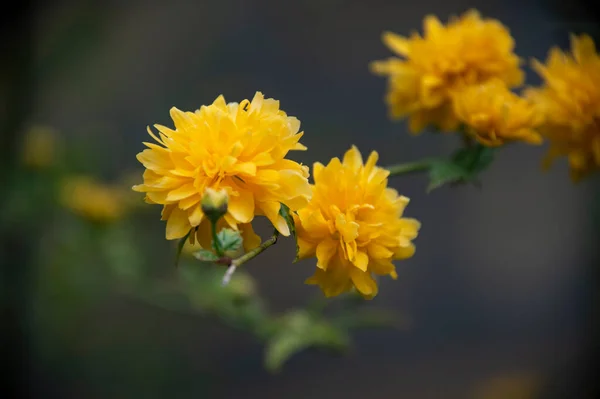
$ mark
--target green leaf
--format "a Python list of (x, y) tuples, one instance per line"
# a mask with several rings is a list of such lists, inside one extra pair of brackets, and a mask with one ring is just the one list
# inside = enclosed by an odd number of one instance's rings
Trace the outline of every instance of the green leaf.
[(466, 180), (469, 176), (469, 172), (463, 167), (451, 161), (435, 161), (431, 163), (429, 174), (429, 179), (430, 181), (427, 190), (429, 192), (446, 184), (458, 182), (462, 180)]
[(279, 213), (284, 219), (291, 233), (295, 240), (296, 246), (296, 253), (295, 257), (293, 261), (294, 263), (298, 261), (298, 257), (299, 249), (296, 232), (295, 223), (292, 213), (287, 205), (280, 203), (281, 205)]
[(261, 298), (255, 283), (251, 276), (240, 270), (236, 271), (229, 285), (221, 286), (224, 269), (213, 264), (201, 264), (185, 262), (178, 271), (179, 282), (178, 286), (183, 298), (187, 299), (189, 309), (195, 312), (216, 317), (226, 324), (246, 332), (255, 334), (259, 338), (272, 336), (270, 318)]
[(427, 190), (429, 192), (446, 184), (467, 183), (469, 182), (474, 183), (478, 175), (489, 167), (493, 161), (495, 152), (495, 148), (486, 147), (480, 144), (476, 144), (459, 150), (454, 153), (450, 160), (437, 160), (432, 162), (430, 168), (429, 173), (430, 183)]
[(214, 252), (204, 249), (200, 249), (200, 250), (193, 253), (194, 257), (201, 261), (206, 262), (214, 262), (220, 259), (219, 258)]
[(190, 235), (192, 230), (190, 230), (178, 243), (174, 262), (176, 268), (178, 265), (182, 250), (186, 242)]
[(228, 254), (234, 253), (240, 249), (242, 245), (243, 241), (240, 232), (228, 228), (224, 228), (217, 234), (217, 238), (220, 244), (220, 247), (223, 251), (223, 253)]
[(473, 176), (488, 168), (494, 158), (495, 148), (488, 147), (478, 144), (471, 147), (464, 148), (457, 151), (453, 156), (453, 162), (464, 168)]
[(337, 351), (346, 349), (349, 343), (349, 339), (345, 331), (322, 319), (318, 318), (304, 310), (297, 310), (284, 315), (279, 325), (279, 329), (271, 339), (267, 343), (265, 355), (265, 365), (266, 369), (272, 372), (276, 372), (280, 370), (284, 363), (294, 355), (306, 349), (311, 348), (331, 349)]
[(280, 208), (279, 213), (284, 219), (285, 220), (290, 231), (294, 237), (296, 236), (296, 232), (294, 219), (290, 210), (288, 206), (282, 203), (280, 203)]
[(265, 355), (265, 366), (268, 371), (273, 372), (279, 371), (285, 362), (293, 355), (305, 349), (309, 346), (309, 342), (301, 337), (293, 334), (286, 335), (280, 335), (270, 341), (267, 347)]

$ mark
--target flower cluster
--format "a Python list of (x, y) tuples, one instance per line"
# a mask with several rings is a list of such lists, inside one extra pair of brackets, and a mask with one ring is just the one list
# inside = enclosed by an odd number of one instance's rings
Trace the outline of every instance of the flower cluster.
[(544, 86), (527, 90), (527, 96), (533, 101), (544, 116), (544, 123), (540, 130), (550, 143), (550, 148), (546, 161), (547, 166), (558, 156), (567, 156), (572, 178), (576, 181), (600, 168), (600, 56), (597, 52), (593, 40), (588, 36), (584, 35), (579, 37), (571, 36), (571, 54), (565, 53), (557, 48), (551, 50), (545, 65), (537, 61), (533, 63), (534, 68), (544, 80)]
[(388, 47), (401, 58), (393, 57), (387, 60), (373, 62), (371, 68), (373, 72), (389, 78), (389, 85), (386, 99), (390, 114), (394, 118), (410, 117), (410, 131), (417, 133), (430, 125), (445, 131), (452, 131), (458, 128), (461, 122), (453, 110), (453, 95), (466, 87), (477, 85), (492, 79), (498, 79), (510, 88), (518, 86), (523, 83), (524, 74), (520, 67), (520, 59), (513, 53), (514, 41), (507, 28), (498, 21), (490, 19), (482, 19), (477, 11), (469, 11), (459, 18), (454, 18), (445, 27), (435, 16), (429, 16), (424, 19), (424, 36), (414, 33), (408, 38), (389, 32), (384, 33), (383, 40)]
[[(134, 190), (146, 193), (146, 202), (163, 205), (162, 218), (167, 221), (166, 239), (180, 239), (192, 231), (189, 242), (201, 248), (211, 248), (211, 239), (217, 237), (213, 229), (220, 231), (225, 227), (240, 231), (246, 251), (259, 247), (260, 239), (253, 231), (251, 223), (256, 215), (265, 215), (280, 235), (290, 235), (289, 221), (282, 210), (283, 206), (295, 216), (300, 258), (317, 256), (319, 268), (311, 281), (319, 284), (327, 296), (337, 295), (354, 287), (365, 297), (372, 298), (377, 292), (377, 285), (371, 274), (397, 276), (392, 260), (410, 257), (415, 251), (411, 241), (417, 234), (418, 222), (400, 217), (409, 200), (387, 187), (388, 171), (375, 166), (378, 154), (372, 153), (365, 166), (357, 149), (353, 147), (344, 158), (343, 164), (335, 157), (326, 168), (317, 163), (314, 167), (315, 185), (308, 184), (309, 168), (286, 158), (289, 151), (306, 149), (300, 144), (299, 121), (280, 110), (278, 102), (257, 93), (253, 100), (227, 104), (221, 95), (211, 106), (203, 106), (196, 112), (183, 112), (173, 108), (171, 114), (176, 129), (156, 125), (160, 135), (148, 131), (158, 144), (145, 143), (148, 148), (137, 156), (145, 168), (143, 185), (134, 186)], [(207, 209), (217, 209), (215, 200), (223, 205), (215, 227)]]
[[(600, 58), (590, 37), (572, 37), (572, 55), (553, 48), (545, 65), (535, 61), (533, 65), (545, 82), (540, 88), (528, 88), (522, 96), (513, 91), (524, 83), (520, 59), (514, 52), (515, 43), (507, 28), (496, 20), (482, 18), (477, 11), (470, 11), (444, 25), (434, 15), (424, 18), (424, 33), (404, 37), (388, 32), (383, 35), (384, 43), (398, 56), (370, 64), (374, 73), (387, 77), (389, 82), (386, 100), (392, 118), (409, 118), (409, 129), (416, 134), (428, 126), (463, 134), (465, 146), (448, 159), (433, 159), (385, 168), (377, 167), (378, 153), (372, 151), (365, 163), (357, 147), (352, 146), (341, 159), (333, 158), (326, 165), (316, 162), (313, 167), (313, 184), (309, 183), (309, 168), (288, 158), (290, 151), (307, 149), (301, 143), (300, 122), (280, 109), (279, 102), (257, 92), (252, 100), (228, 104), (221, 95), (211, 104), (193, 112), (171, 109), (174, 128), (157, 125), (158, 135), (147, 129), (155, 143), (143, 143), (148, 147), (137, 156), (145, 168), (143, 183), (133, 189), (145, 193), (147, 203), (161, 204), (167, 239), (190, 239), (180, 245), (199, 250), (194, 255), (202, 261), (229, 265), (223, 282), (227, 282), (236, 268), (276, 243), (279, 235), (288, 236), (294, 234), (297, 242), (297, 259), (316, 258), (316, 272), (306, 282), (319, 286), (328, 298), (354, 289), (368, 300), (378, 293), (377, 276), (397, 277), (394, 261), (412, 257), (415, 251), (413, 241), (418, 235), (420, 222), (402, 215), (409, 200), (388, 186), (388, 176), (427, 170), (433, 189), (443, 184), (473, 181), (491, 162), (492, 149), (513, 142), (540, 144), (547, 138), (550, 142), (549, 161), (561, 155), (568, 158), (574, 180), (600, 168)], [(252, 223), (256, 216), (265, 216), (274, 227), (274, 236), (263, 242), (254, 232)], [(234, 259), (232, 254), (241, 251), (241, 242), (247, 252)]]
[(517, 141), (537, 145), (547, 139), (550, 143), (550, 149), (545, 161), (547, 167), (556, 157), (567, 156), (573, 180), (577, 181), (600, 168), (600, 57), (590, 36), (572, 37), (570, 55), (557, 48), (551, 49), (546, 65), (534, 60), (533, 67), (545, 82), (540, 88), (527, 88), (521, 96), (512, 91), (522, 85), (524, 76), (519, 58), (513, 51), (515, 44), (507, 28), (498, 21), (490, 19), (482, 19), (478, 12), (472, 10), (444, 25), (434, 16), (425, 17), (423, 37), (415, 32), (407, 38), (386, 31), (382, 40), (398, 57), (371, 63), (371, 69), (375, 74), (388, 77), (388, 90), (386, 99), (392, 119), (408, 117), (410, 132), (417, 133), (429, 126), (444, 131), (458, 131), (485, 146), (496, 147)]

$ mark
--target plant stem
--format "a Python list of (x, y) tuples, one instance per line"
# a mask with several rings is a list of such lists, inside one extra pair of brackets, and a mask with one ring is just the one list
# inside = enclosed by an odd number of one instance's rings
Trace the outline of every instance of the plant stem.
[(220, 258), (224, 255), (222, 247), (219, 239), (217, 235), (217, 230), (216, 221), (211, 221), (211, 231), (213, 244), (215, 251)]
[(396, 176), (414, 173), (418, 172), (427, 171), (431, 166), (431, 160), (422, 160), (416, 162), (397, 164), (384, 168), (390, 171), (390, 176)]
[(249, 261), (257, 256), (268, 248), (276, 243), (278, 236), (278, 232), (275, 232), (272, 237), (268, 239), (255, 248), (237, 258), (232, 261), (223, 278), (222, 285), (227, 285), (236, 269), (238, 267)]

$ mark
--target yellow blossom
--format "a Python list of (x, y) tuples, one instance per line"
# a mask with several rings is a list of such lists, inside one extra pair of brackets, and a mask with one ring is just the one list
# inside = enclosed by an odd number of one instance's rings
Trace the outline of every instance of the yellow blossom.
[(411, 241), (416, 237), (420, 226), (419, 222), (413, 219), (401, 218), (409, 199), (398, 195), (397, 191), (387, 187), (388, 171), (376, 166), (378, 154), (372, 151), (365, 165), (358, 149), (353, 146), (345, 155), (342, 162), (337, 158), (333, 158), (326, 167), (318, 162), (313, 165), (313, 196), (307, 207), (298, 211), (295, 220), (297, 231), (299, 259), (317, 256), (317, 270), (307, 283), (319, 285), (327, 297), (338, 295), (355, 287), (365, 298), (373, 298), (379, 289), (373, 275), (390, 275), (394, 280), (397, 276), (393, 260), (409, 258), (414, 254), (415, 248)]
[(499, 146), (511, 141), (522, 141), (532, 144), (540, 144), (542, 140), (541, 136), (535, 129), (541, 122), (541, 115), (537, 112), (533, 103), (510, 91), (502, 81), (494, 79), (479, 85), (470, 86), (456, 93), (453, 98), (454, 110), (459, 121), (464, 126), (465, 132), (473, 137), (482, 144), (488, 146)]
[(279, 108), (279, 102), (273, 99), (266, 99), (258, 91), (252, 101), (244, 100), (240, 103), (226, 103), (224, 97), (220, 95), (210, 106), (203, 106), (195, 112), (184, 112), (172, 107), (170, 114), (176, 128), (154, 125), (159, 132), (158, 136), (148, 129), (149, 134), (159, 143), (143, 143), (148, 147), (136, 157), (145, 166), (144, 183), (132, 189), (146, 193), (146, 202), (163, 205), (162, 219), (167, 221), (166, 239), (181, 239), (193, 228), (196, 234), (190, 234), (190, 241), (198, 240), (203, 247), (210, 247), (210, 222), (202, 211), (201, 200), (206, 189), (226, 190), (229, 198), (227, 212), (219, 222), (218, 228), (226, 226), (241, 231), (246, 250), (259, 245), (260, 239), (253, 231), (251, 223), (256, 215), (265, 215), (284, 237), (290, 234), (286, 221), (279, 213), (282, 202), (292, 210), (297, 210), (306, 204), (311, 194), (308, 178), (309, 172), (307, 167), (285, 158), (289, 151), (307, 149), (298, 142), (304, 133), (299, 132), (300, 123), (298, 119), (289, 116)]
[(435, 16), (427, 16), (424, 21), (424, 36), (414, 33), (408, 38), (389, 32), (383, 33), (383, 41), (391, 50), (402, 58), (393, 57), (386, 60), (376, 61), (371, 64), (372, 71), (376, 74), (389, 77), (388, 90), (386, 99), (391, 117), (396, 119), (410, 117), (410, 132), (417, 133), (430, 124), (444, 131), (454, 131), (458, 126), (458, 121), (452, 107), (452, 93), (467, 86), (478, 84), (493, 78), (499, 78), (511, 88), (522, 84), (524, 75), (519, 66), (521, 60), (513, 53), (514, 41), (507, 28), (498, 21), (491, 19), (482, 19), (477, 11), (471, 10), (459, 18), (452, 18), (445, 27)]
[(120, 219), (126, 211), (127, 194), (121, 187), (101, 183), (88, 176), (74, 176), (68, 178), (63, 182), (60, 193), (60, 201), (63, 205), (82, 217), (94, 222), (111, 222)]
[(533, 67), (544, 80), (543, 87), (531, 89), (526, 93), (538, 106), (545, 119), (541, 132), (550, 141), (550, 149), (545, 161), (547, 167), (557, 157), (564, 156), (568, 158), (572, 178), (576, 181), (600, 168), (600, 57), (595, 48), (593, 40), (588, 36), (571, 37), (571, 54), (566, 54), (556, 47), (550, 51), (546, 65), (534, 60)]
[(28, 131), (26, 133), (23, 144), (23, 161), (25, 165), (34, 168), (45, 168), (49, 166), (54, 162), (56, 157), (58, 136), (57, 132), (50, 128), (42, 126), (34, 126)]

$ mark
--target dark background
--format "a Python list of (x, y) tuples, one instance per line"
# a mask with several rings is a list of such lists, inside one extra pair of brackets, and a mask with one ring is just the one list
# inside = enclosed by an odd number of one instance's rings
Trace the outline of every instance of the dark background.
[[(370, 331), (357, 334), (353, 351), (346, 358), (310, 352), (294, 357), (279, 375), (272, 376), (262, 369), (262, 347), (245, 334), (196, 317), (172, 314), (113, 295), (67, 323), (72, 334), (51, 356), (41, 353), (36, 343), (44, 334), (29, 321), (37, 271), (28, 261), (36, 249), (29, 231), (2, 230), (3, 305), (3, 373), (9, 388), (17, 388), (22, 396), (41, 398), (239, 398), (469, 398), (487, 380), (513, 376), (540, 386), (536, 398), (592, 398), (595, 352), (598, 220), (593, 217), (599, 191), (592, 180), (573, 186), (564, 162), (543, 174), (539, 167), (545, 148), (522, 146), (507, 147), (484, 176), (483, 188), (463, 187), (425, 193), (426, 180), (418, 176), (393, 180), (391, 184), (412, 200), (405, 213), (423, 223), (415, 257), (400, 264), (398, 282), (384, 281), (375, 303), (409, 314), (414, 323), (408, 331)], [(518, 55), (543, 59), (551, 45), (567, 46), (569, 32), (597, 33), (598, 13), (593, 1), (464, 1), (312, 0), (291, 2), (271, 0), (226, 0), (218, 1), (167, 1), (45, 2), (23, 2), (2, 15), (1, 177), (10, 173), (21, 126), (32, 121), (57, 127), (68, 139), (93, 140), (104, 144), (93, 157), (101, 160), (98, 174), (107, 180), (138, 166), (135, 156), (146, 139), (145, 126), (157, 123), (169, 125), (168, 108), (195, 109), (223, 93), (229, 102), (252, 97), (256, 90), (281, 101), (281, 108), (300, 119), (309, 151), (294, 157), (307, 164), (339, 156), (354, 143), (365, 153), (377, 149), (382, 165), (448, 153), (457, 145), (456, 137), (408, 136), (405, 124), (389, 122), (383, 100), (385, 81), (368, 73), (368, 62), (391, 55), (379, 39), (384, 29), (404, 34), (421, 29), (423, 16), (432, 12), (443, 20), (474, 7), (508, 26), (516, 40)], [(284, 242), (248, 266), (275, 311), (302, 305), (315, 289), (301, 284), (315, 266), (309, 261), (291, 265), (292, 242)], [(143, 226), (143, 234), (161, 237), (165, 230), (156, 207), (153, 224)], [(172, 247), (157, 240), (156, 251), (167, 257)], [(528, 72), (528, 84), (539, 82)]]

